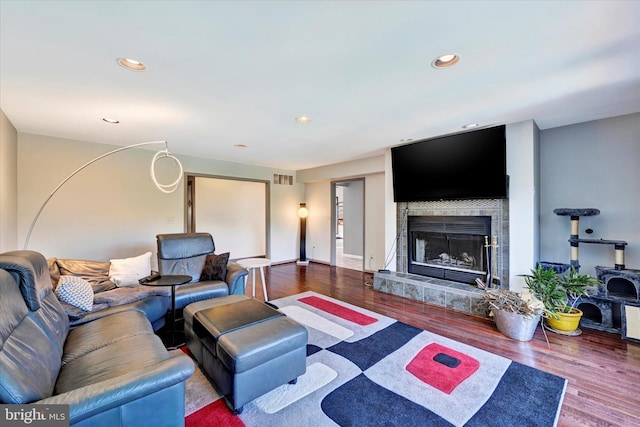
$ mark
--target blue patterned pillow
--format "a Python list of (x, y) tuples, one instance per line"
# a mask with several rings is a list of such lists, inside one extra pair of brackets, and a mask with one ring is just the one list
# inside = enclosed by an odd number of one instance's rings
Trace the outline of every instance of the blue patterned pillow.
[(88, 312), (92, 311), (94, 294), (90, 283), (82, 278), (74, 276), (61, 276), (58, 282), (58, 285), (55, 292), (59, 300)]

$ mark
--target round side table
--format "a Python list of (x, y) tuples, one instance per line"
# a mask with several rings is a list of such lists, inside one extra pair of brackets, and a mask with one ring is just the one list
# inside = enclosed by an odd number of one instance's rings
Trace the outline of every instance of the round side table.
[(264, 267), (271, 266), (271, 260), (264, 258), (249, 258), (245, 259), (241, 259), (236, 262), (248, 270), (252, 273), (253, 286), (252, 287), (252, 297), (255, 298), (255, 270), (259, 268), (260, 270), (261, 277), (264, 296), (265, 301), (269, 301), (268, 300), (265, 277), (264, 274)]
[(172, 315), (171, 336), (170, 340), (167, 344), (167, 349), (174, 349), (179, 347), (185, 343), (176, 341), (176, 320), (175, 297), (175, 290), (176, 286), (188, 283), (192, 280), (192, 276), (186, 275), (162, 275), (158, 279), (148, 282), (142, 284), (145, 286), (171, 286), (171, 311)]

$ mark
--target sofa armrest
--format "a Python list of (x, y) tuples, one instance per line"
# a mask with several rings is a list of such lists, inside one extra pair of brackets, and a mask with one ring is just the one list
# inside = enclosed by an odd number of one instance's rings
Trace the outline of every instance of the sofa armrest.
[(187, 355), (177, 355), (154, 365), (132, 371), (128, 374), (113, 378), (43, 399), (32, 403), (37, 404), (70, 404), (70, 423), (73, 424), (101, 413), (162, 390), (184, 381), (192, 375), (195, 369), (193, 361)]
[(225, 280), (229, 288), (229, 295), (238, 294), (245, 295), (246, 276), (248, 275), (248, 271), (239, 264), (235, 262), (229, 262), (227, 265), (227, 272)]

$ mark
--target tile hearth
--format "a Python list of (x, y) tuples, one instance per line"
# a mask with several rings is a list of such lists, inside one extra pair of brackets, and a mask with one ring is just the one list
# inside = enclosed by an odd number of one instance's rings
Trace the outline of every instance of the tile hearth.
[(401, 273), (391, 271), (386, 273), (376, 272), (374, 276), (374, 289), (406, 298), (432, 304), (475, 315), (483, 316), (486, 314), (478, 309), (478, 303), (483, 297), (484, 291), (471, 285), (413, 274)]

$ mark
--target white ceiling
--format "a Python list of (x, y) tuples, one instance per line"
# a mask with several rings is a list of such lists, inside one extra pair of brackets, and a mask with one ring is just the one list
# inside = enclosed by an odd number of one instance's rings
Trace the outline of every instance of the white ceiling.
[[(0, 106), (18, 131), (124, 146), (145, 141), (167, 140), (173, 153), (293, 170), (313, 167), (374, 155), (406, 138), (420, 139), (460, 131), (463, 123), (476, 122), (483, 126), (533, 119), (544, 129), (640, 111), (640, 1), (299, 1), (180, 1), (0, 1)], [(437, 70), (429, 66), (434, 57), (453, 52), (462, 58), (453, 68)], [(115, 63), (119, 56), (143, 61), (149, 67), (147, 72), (129, 72)], [(312, 123), (303, 125), (293, 121), (299, 115), (311, 116)], [(113, 116), (122, 122), (118, 125), (107, 125), (100, 118)]]

